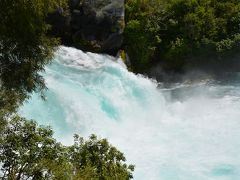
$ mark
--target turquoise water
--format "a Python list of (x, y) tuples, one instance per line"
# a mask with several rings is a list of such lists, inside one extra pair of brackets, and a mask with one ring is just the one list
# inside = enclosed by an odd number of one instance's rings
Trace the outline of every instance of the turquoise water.
[(19, 112), (26, 117), (37, 120), (40, 124), (51, 125), (55, 131), (55, 137), (66, 144), (73, 144), (72, 134), (77, 133), (85, 137), (93, 133), (103, 138), (108, 138), (110, 142), (116, 146), (125, 153), (128, 162), (136, 165), (136, 170), (134, 174), (136, 180), (236, 180), (240, 180), (240, 87), (238, 79), (226, 83), (210, 81), (203, 81), (195, 83), (183, 83), (167, 89), (159, 88), (158, 84), (154, 81), (127, 71), (121, 61), (108, 56), (87, 53), (71, 48), (61, 47), (57, 53), (53, 63), (47, 67), (44, 75), (48, 89), (45, 93), (47, 101), (44, 101), (35, 93)]

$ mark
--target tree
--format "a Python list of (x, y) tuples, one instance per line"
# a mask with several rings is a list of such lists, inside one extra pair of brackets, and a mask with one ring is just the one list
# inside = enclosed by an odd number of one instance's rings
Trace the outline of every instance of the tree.
[(151, 61), (155, 54), (156, 48), (161, 41), (159, 35), (159, 31), (164, 28), (164, 24), (161, 24), (161, 18), (165, 18), (161, 16), (163, 3), (158, 0), (127, 0), (125, 5), (126, 9), (126, 26), (124, 34), (124, 39), (125, 37), (124, 43), (125, 49), (130, 57), (131, 63), (131, 69), (136, 72), (143, 72), (147, 70), (151, 65)]
[(47, 34), (50, 27), (45, 20), (49, 12), (54, 11), (57, 7), (65, 5), (65, 0), (36, 0), (32, 1), (28, 0), (0, 0), (0, 15), (1, 19), (0, 24), (0, 109), (11, 106), (13, 110), (16, 107), (33, 91), (40, 91), (45, 88), (44, 81), (42, 77), (39, 73), (44, 70), (44, 65), (48, 64), (53, 57), (53, 53), (57, 46), (59, 41), (55, 38), (48, 37)]
[(240, 2), (237, 0), (223, 0), (219, 1), (213, 0), (164, 0), (160, 1), (156, 0), (126, 0), (126, 19), (125, 42), (125, 47), (126, 51), (129, 55), (133, 71), (142, 73), (146, 72), (158, 62), (164, 70), (177, 71), (183, 71), (186, 67), (208, 65), (212, 62), (216, 65), (223, 63), (224, 68), (231, 65), (230, 59), (240, 50), (239, 35), (240, 37)]
[(99, 139), (94, 135), (90, 136), (89, 140), (85, 141), (77, 135), (75, 135), (75, 141), (74, 145), (70, 147), (70, 160), (72, 163), (75, 170), (75, 180), (81, 179), (83, 172), (90, 172), (87, 177), (82, 179), (105, 180), (119, 180), (117, 179), (123, 180), (132, 179), (132, 171), (134, 170), (134, 166), (130, 165), (128, 166), (124, 163), (126, 160), (123, 154), (114, 147), (108, 143), (107, 139)]
[(7, 122), (0, 132), (0, 166), (1, 170), (0, 177), (2, 179), (14, 180), (27, 179), (39, 180), (40, 179), (66, 180), (70, 179), (83, 180), (93, 179), (100, 180), (127, 180), (132, 178), (132, 172), (134, 169), (132, 165), (125, 164), (125, 158), (123, 154), (114, 147), (110, 145), (106, 139), (99, 139), (94, 135), (91, 136), (89, 140), (86, 141), (78, 136), (75, 136), (75, 144), (71, 146), (67, 147), (58, 142), (52, 137), (53, 131), (48, 127), (39, 126), (33, 121), (29, 121), (18, 116), (13, 116), (10, 121), (5, 121)]
[[(171, 12), (165, 22), (167, 23), (168, 31), (162, 37), (164, 46), (163, 50), (165, 52), (161, 58), (174, 69), (181, 69), (189, 63), (197, 64), (199, 65), (214, 60), (215, 65), (219, 63), (219, 59), (226, 59), (230, 66), (229, 58), (223, 56), (227, 54), (235, 55), (234, 51), (240, 48), (238, 39), (240, 31), (239, 25), (240, 21), (239, 17), (240, 15), (240, 5), (239, 1), (233, 0), (229, 1), (201, 0), (202, 1), (194, 0), (171, 0), (165, 11)], [(178, 43), (180, 39), (182, 43)]]
[(46, 179), (53, 176), (52, 169), (50, 165), (55, 164), (58, 166), (65, 166), (66, 158), (64, 155), (65, 151), (65, 147), (55, 141), (52, 136), (53, 132), (50, 128), (38, 127), (36, 123), (32, 121), (27, 121), (23, 118), (15, 116), (8, 122), (3, 131), (1, 131), (0, 157), (0, 161), (2, 165), (1, 170), (3, 174), (2, 179), (18, 180), (23, 179), (31, 178), (32, 179)]

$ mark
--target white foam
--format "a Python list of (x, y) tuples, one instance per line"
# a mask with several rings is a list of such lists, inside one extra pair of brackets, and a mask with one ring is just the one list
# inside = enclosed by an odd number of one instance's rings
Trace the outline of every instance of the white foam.
[(56, 137), (66, 144), (73, 143), (69, 139), (75, 132), (85, 137), (92, 133), (108, 138), (110, 142), (124, 152), (129, 163), (136, 164), (135, 179), (140, 180), (204, 180), (217, 179), (232, 180), (240, 178), (240, 130), (240, 101), (239, 86), (235, 84), (230, 86), (205, 83), (195, 84), (186, 86), (182, 84), (176, 88), (162, 90), (157, 88), (157, 84), (151, 80), (129, 72), (112, 57), (83, 52), (72, 48), (61, 47), (57, 53), (54, 63), (46, 68), (45, 78), (49, 90), (46, 94), (47, 102), (42, 102), (35, 93), (30, 102), (25, 104), (21, 111), (26, 117), (35, 119), (41, 123), (49, 124), (53, 126), (56, 132)]

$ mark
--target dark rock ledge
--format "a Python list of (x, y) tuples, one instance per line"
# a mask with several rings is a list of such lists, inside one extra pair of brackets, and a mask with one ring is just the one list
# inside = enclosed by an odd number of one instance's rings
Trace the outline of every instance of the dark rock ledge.
[(51, 35), (61, 37), (62, 44), (75, 47), (85, 51), (89, 51), (99, 53), (107, 53), (115, 56), (122, 44), (123, 38), (124, 24), (125, 26), (124, 17), (124, 0), (69, 0), (69, 10), (63, 10), (60, 6), (55, 12), (50, 14), (47, 19), (47, 22), (52, 25)]

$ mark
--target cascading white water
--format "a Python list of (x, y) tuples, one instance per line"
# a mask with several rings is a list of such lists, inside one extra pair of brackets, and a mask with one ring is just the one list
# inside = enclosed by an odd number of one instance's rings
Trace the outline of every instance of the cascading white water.
[(224, 83), (204, 82), (186, 85), (182, 84), (172, 89), (165, 89), (157, 88), (157, 83), (144, 77), (128, 72), (122, 63), (109, 56), (87, 53), (71, 48), (61, 47), (57, 53), (55, 59), (51, 65), (47, 66), (44, 75), (47, 84), (46, 101), (42, 100), (37, 94), (33, 94), (32, 99), (24, 105), (20, 112), (25, 117), (37, 120), (40, 124), (51, 125), (56, 132), (55, 136), (65, 144), (72, 144), (72, 134), (77, 133), (85, 137), (93, 133), (103, 138), (107, 138), (115, 146), (125, 154), (128, 162), (136, 165), (134, 176), (136, 180), (208, 180), (212, 179), (231, 180), (238, 180), (240, 175), (240, 85), (235, 82)]

